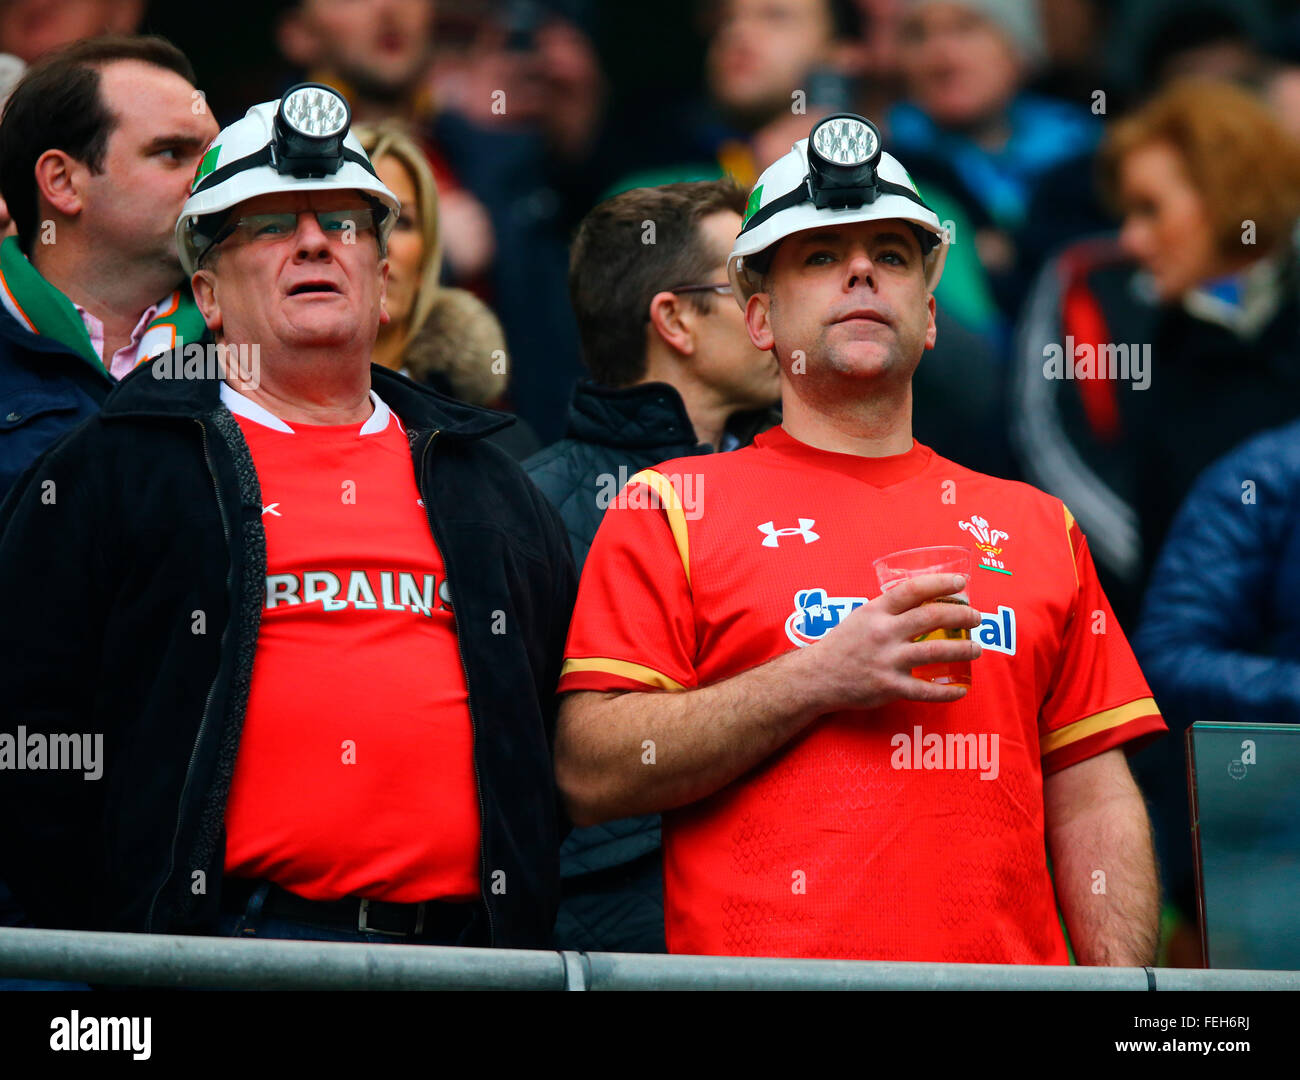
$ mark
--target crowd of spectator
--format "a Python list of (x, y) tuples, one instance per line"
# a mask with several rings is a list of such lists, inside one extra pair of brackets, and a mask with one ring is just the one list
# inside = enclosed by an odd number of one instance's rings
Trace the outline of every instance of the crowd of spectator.
[[(166, 165), (114, 158), (70, 117), (94, 103), (64, 68), (13, 100), (0, 131), (0, 180), (10, 237), (0, 248), (0, 495), (73, 424), (91, 415), (147, 350), (159, 322), (197, 339), (203, 329), (177, 268), (161, 258), (204, 148), (245, 106), (305, 80), (337, 87), (351, 103), (354, 131), (403, 209), (389, 241), (388, 313), (374, 361), (454, 399), (516, 413), (519, 423), (489, 436), (518, 461), (564, 515), (579, 570), (599, 520), (588, 494), (602, 475), (742, 445), (779, 420), (775, 364), (749, 342), (725, 268), (754, 181), (822, 116), (849, 111), (871, 117), (943, 223), (951, 245), (937, 297), (937, 341), (914, 378), (915, 438), (944, 456), (991, 476), (1027, 481), (1063, 499), (1087, 536), (1108, 596), (1145, 669), (1172, 735), (1134, 760), (1151, 805), (1178, 962), (1197, 962), (1181, 730), (1196, 719), (1296, 721), (1299, 643), (1285, 614), (1285, 574), (1300, 516), (1300, 232), (1300, 15), (1267, 0), (696, 0), (636, 18), (673, 18), (701, 67), (684, 85), (636, 86), (612, 64), (637, 22), (585, 0), (294, 0), (276, 5), (268, 29), (280, 66), (261, 94), (222, 117), (202, 107), (205, 78), (238, 58), (138, 44), (130, 74), (103, 78), (103, 101), (140, 153), (170, 152)], [(565, 846), (559, 934), (576, 947), (662, 949), (656, 817), (575, 831)], [(30, 66), (85, 38), (154, 30), (157, 13), (142, 0), (12, 0), (0, 11), (0, 94)], [(60, 161), (82, 159), (95, 181), (84, 204), (74, 202)], [(655, 224), (654, 258), (628, 258), (647, 223)], [(165, 119), (179, 138), (159, 149), (149, 143)], [(65, 142), (43, 142), (45, 127), (68, 120)], [(51, 224), (60, 243), (39, 242)]]

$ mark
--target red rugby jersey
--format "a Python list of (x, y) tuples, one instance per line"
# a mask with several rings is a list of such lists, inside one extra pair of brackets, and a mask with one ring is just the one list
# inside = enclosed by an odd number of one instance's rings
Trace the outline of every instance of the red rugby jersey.
[(813, 646), (850, 611), (880, 593), (871, 560), (894, 551), (926, 545), (967, 545), (973, 553), (970, 603), (984, 615), (971, 692), (956, 704), (893, 703), (878, 709), (827, 714), (749, 773), (703, 801), (663, 815), (667, 944), (672, 952), (925, 961), (1066, 963), (1068, 959), (1046, 860), (1042, 777), (1107, 750), (1166, 730), (1155, 703), (1098, 582), (1086, 541), (1063, 503), (1031, 487), (975, 473), (918, 444), (901, 456), (867, 458), (808, 447), (777, 427), (731, 454), (676, 459), (635, 475), (606, 512), (584, 568), (559, 690), (671, 690), (715, 683), (795, 648)]
[(372, 393), (377, 411), (364, 425), (289, 425), (223, 386), (223, 399), (235, 414), (251, 451), (261, 487), (267, 547), (266, 591), (248, 704), (226, 810), (226, 873), (270, 880), (308, 899), (327, 900), (350, 896), (409, 903), (435, 899), (467, 900), (479, 896), (480, 823), (468, 694), (442, 562), (418, 490), (407, 437), (395, 415)]

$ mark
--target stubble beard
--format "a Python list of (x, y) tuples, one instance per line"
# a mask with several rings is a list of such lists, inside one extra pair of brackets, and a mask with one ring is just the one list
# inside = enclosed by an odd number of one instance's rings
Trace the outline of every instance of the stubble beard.
[[(834, 384), (836, 393), (842, 393), (844, 380), (862, 381), (867, 380), (884, 385), (900, 381), (900, 373), (905, 371), (901, 381), (909, 381), (912, 373), (904, 362), (905, 344), (895, 339), (891, 341), (869, 341), (859, 338), (848, 341), (837, 341), (832, 338), (833, 326), (826, 326), (821, 329), (812, 348), (806, 351), (806, 376), (822, 377), (818, 380)], [(871, 354), (868, 358), (861, 355), (864, 345), (870, 347)]]

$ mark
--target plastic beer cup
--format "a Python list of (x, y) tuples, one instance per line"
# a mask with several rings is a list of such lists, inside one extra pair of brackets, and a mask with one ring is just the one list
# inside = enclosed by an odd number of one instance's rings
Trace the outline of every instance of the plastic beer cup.
[[(906, 580), (918, 576), (943, 573), (962, 574), (969, 580), (971, 569), (971, 554), (968, 548), (957, 546), (934, 546), (901, 550), (873, 561), (882, 593)], [(969, 660), (921, 665), (912, 670), (913, 677), (941, 684), (972, 685), (971, 665)], [(914, 641), (970, 639), (970, 630), (941, 628), (916, 637)], [(930, 602), (970, 604), (967, 592), (963, 590)]]

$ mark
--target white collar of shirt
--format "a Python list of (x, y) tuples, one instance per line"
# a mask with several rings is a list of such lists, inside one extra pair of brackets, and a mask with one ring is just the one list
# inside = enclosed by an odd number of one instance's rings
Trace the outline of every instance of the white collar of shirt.
[[(219, 387), (221, 400), (231, 413), (244, 417), (270, 429), (293, 435), (294, 429), (261, 405), (239, 392), (223, 381)], [(372, 388), (369, 392), (374, 411), (358, 431), (361, 436), (380, 433), (386, 430), (391, 414), (390, 408), (380, 398)]]

